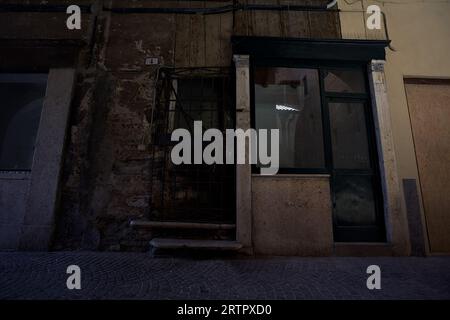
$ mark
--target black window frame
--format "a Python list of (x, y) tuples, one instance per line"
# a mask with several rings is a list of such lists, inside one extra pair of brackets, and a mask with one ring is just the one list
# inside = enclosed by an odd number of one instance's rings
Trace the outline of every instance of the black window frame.
[[(374, 113), (372, 109), (372, 100), (369, 82), (368, 63), (361, 61), (334, 61), (270, 58), (265, 58), (250, 56), (250, 104), (251, 128), (255, 128), (256, 121), (255, 90), (255, 71), (256, 67), (281, 68), (300, 68), (317, 69), (319, 74), (320, 101), (323, 136), (323, 143), (325, 162), (325, 168), (279, 168), (277, 176), (281, 176), (290, 174), (307, 175), (321, 174), (330, 176), (330, 191), (333, 207), (333, 226), (335, 242), (385, 242), (387, 238), (384, 214), (384, 198), (382, 190), (381, 171), (379, 160), (379, 152), (376, 137)], [(362, 103), (364, 107), (370, 163), (370, 169), (335, 169), (333, 165), (333, 154), (330, 118), (328, 104), (332, 102), (347, 102)], [(368, 175), (372, 177), (376, 217), (377, 224), (369, 226), (344, 227), (337, 224), (337, 217), (334, 209), (335, 201), (334, 182), (335, 175)], [(365, 93), (357, 93), (329, 92), (325, 90), (325, 76), (328, 69), (333, 70), (358, 70), (363, 73), (365, 84)], [(255, 164), (251, 164), (251, 174), (260, 174), (261, 169)]]
[[(254, 76), (256, 67), (281, 68), (301, 68), (314, 69), (318, 70), (320, 94), (322, 128), (323, 132), (323, 141), (325, 168), (279, 168), (278, 175), (289, 174), (331, 174), (332, 164), (332, 152), (330, 128), (329, 117), (327, 107), (328, 99), (348, 100), (361, 102), (364, 101), (367, 105), (371, 105), (370, 90), (368, 80), (367, 64), (355, 62), (315, 61), (310, 61), (291, 59), (272, 59), (251, 57), (250, 72), (250, 101), (251, 127), (254, 128), (256, 123), (255, 116), (256, 109), (255, 104), (255, 87)], [(326, 92), (324, 83), (325, 71), (328, 69), (354, 69), (362, 71), (364, 75), (366, 93), (346, 93)], [(370, 113), (371, 119), (370, 123), (366, 123), (368, 129), (371, 133), (368, 132), (368, 137), (374, 133), (373, 118), (371, 112), (365, 112)], [(260, 169), (256, 164), (252, 164), (252, 174), (260, 174)], [(375, 135), (370, 140), (374, 140), (375, 144), (370, 143), (369, 150), (376, 146)]]

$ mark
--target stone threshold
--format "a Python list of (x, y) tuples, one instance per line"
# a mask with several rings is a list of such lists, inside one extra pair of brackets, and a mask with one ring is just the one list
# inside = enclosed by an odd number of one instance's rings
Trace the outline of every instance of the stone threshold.
[(152, 228), (167, 229), (196, 229), (217, 230), (231, 230), (236, 228), (236, 224), (227, 224), (205, 223), (183, 222), (169, 222), (161, 221), (139, 220), (133, 220), (130, 222), (130, 226), (135, 227), (147, 228), (152, 229)]
[(242, 248), (242, 244), (236, 241), (207, 240), (175, 239), (155, 238), (150, 241), (151, 246), (156, 249), (188, 249), (203, 250), (226, 251), (236, 251)]
[(352, 243), (344, 242), (339, 243), (334, 243), (334, 254), (337, 256), (353, 256), (357, 257), (378, 256), (394, 256), (393, 247), (391, 243), (378, 243), (356, 242)]

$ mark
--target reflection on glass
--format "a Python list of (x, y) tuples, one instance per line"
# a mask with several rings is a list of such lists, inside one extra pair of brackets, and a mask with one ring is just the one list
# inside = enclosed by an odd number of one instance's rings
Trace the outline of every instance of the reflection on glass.
[(376, 211), (373, 186), (371, 176), (345, 176), (335, 175), (334, 180), (335, 206), (335, 215), (336, 221), (339, 226), (356, 226), (375, 225), (377, 221), (376, 216)]
[(341, 169), (366, 169), (370, 168), (369, 150), (364, 110), (364, 104), (360, 103), (329, 103), (330, 124), (331, 130), (332, 142), (333, 160), (334, 168)]
[(333, 70), (327, 70), (326, 75), (324, 81), (325, 86), (325, 90), (329, 92), (348, 93), (366, 93), (365, 84), (365, 79), (364, 74), (362, 70), (356, 69), (347, 69), (343, 70), (335, 69)]
[(0, 74), (0, 170), (31, 170), (35, 141), (40, 119), (43, 101), (46, 90), (46, 75), (26, 74)]
[(325, 167), (324, 155), (319, 81), (318, 70), (312, 69), (282, 68), (274, 68), (258, 67), (255, 71), (255, 129), (280, 129), (280, 168), (321, 168)]

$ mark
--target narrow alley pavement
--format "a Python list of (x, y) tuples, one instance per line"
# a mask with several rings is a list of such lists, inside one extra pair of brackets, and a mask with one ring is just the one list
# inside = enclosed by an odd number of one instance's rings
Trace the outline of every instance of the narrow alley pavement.
[[(144, 253), (57, 252), (47, 253), (5, 253), (0, 253), (0, 299), (450, 299), (450, 257), (406, 258), (373, 257), (369, 258), (262, 258), (206, 259), (154, 258)], [(369, 276), (366, 272), (368, 265), (378, 265), (381, 269), (381, 290), (367, 290), (366, 281)], [(69, 276), (66, 272), (68, 265), (78, 265), (81, 270), (81, 290), (67, 290), (66, 281)]]

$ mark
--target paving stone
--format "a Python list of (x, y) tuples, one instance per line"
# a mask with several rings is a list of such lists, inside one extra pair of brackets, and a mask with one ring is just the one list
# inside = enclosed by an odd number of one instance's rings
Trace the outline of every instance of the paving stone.
[[(245, 258), (209, 259), (153, 258), (144, 253), (58, 252), (42, 253), (6, 253), (0, 253), (0, 299), (450, 299), (450, 257), (410, 257), (331, 258)], [(66, 286), (67, 275), (66, 268), (73, 263), (81, 268), (81, 290), (68, 290)], [(366, 270), (372, 263), (381, 267), (381, 290), (368, 290), (366, 286), (367, 275)]]

